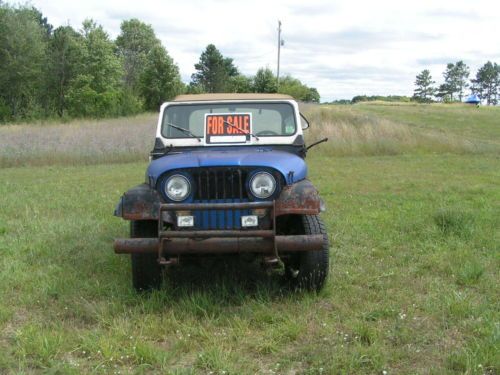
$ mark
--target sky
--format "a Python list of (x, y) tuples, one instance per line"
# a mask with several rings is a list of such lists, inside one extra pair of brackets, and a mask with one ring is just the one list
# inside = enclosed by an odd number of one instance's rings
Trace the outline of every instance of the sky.
[(114, 38), (119, 34), (121, 21), (135, 17), (151, 25), (179, 68), (183, 81), (188, 83), (201, 53), (211, 42), (227, 57), (231, 57), (241, 73), (253, 76), (260, 67), (268, 67), (275, 72), (277, 67), (278, 19), (282, 21), (282, 39), (280, 75), (290, 74), (309, 86), (318, 88), (322, 101), (350, 98), (356, 95), (412, 95), (416, 73), (428, 68), (437, 84), (442, 83), (442, 75), (447, 63), (462, 60), (471, 67), (471, 76), (488, 60), (500, 62), (500, 2), (483, 0), (467, 1), (459, 0), (379, 1), (295, 0), (280, 1), (266, 0), (235, 1), (223, 0), (141, 1), (93, 0), (78, 1), (58, 0), (33, 0), (29, 3), (39, 8), (53, 26), (68, 25), (80, 30), (83, 19), (92, 18)]

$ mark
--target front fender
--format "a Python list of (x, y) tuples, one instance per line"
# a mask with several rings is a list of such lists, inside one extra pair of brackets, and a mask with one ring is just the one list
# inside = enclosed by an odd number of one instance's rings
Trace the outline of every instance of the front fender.
[(306, 215), (314, 215), (319, 214), (322, 209), (322, 202), (317, 190), (309, 180), (305, 179), (291, 185), (285, 186), (276, 201), (276, 216), (293, 214)]
[(161, 202), (160, 197), (157, 191), (151, 188), (146, 184), (141, 184), (125, 192), (121, 198), (115, 210), (114, 215), (122, 218), (126, 220), (158, 220), (159, 216), (159, 210)]

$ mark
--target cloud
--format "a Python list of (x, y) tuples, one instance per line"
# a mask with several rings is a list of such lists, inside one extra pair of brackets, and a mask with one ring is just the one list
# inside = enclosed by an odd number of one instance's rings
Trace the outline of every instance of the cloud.
[(307, 16), (315, 16), (325, 14), (325, 10), (327, 7), (329, 12), (335, 11), (337, 7), (332, 3), (330, 2), (326, 4), (325, 3), (313, 4), (309, 3), (305, 4), (301, 3), (294, 5), (291, 9), (291, 15), (297, 15), (302, 17)]
[(322, 33), (320, 32), (312, 34), (300, 33), (292, 33), (288, 38), (290, 41), (289, 46), (296, 49), (311, 48), (319, 48), (326, 49), (330, 52), (353, 53), (357, 53), (361, 50), (371, 50), (383, 48), (392, 48), (398, 43), (424, 42), (431, 41), (435, 41), (441, 37), (441, 35), (434, 33), (407, 31), (384, 30), (372, 31), (364, 29), (346, 29), (338, 31)]
[(500, 3), (487, 0), (440, 0), (439, 4), (430, 0), (407, 2), (396, 0), (379, 0), (375, 2), (345, 2), (326, 0), (252, 0), (189, 0), (166, 2), (143, 0), (139, 2), (126, 2), (115, 0), (87, 0), (83, 2), (70, 2), (62, 0), (30, 0), (56, 26), (70, 24), (77, 29), (84, 18), (94, 18), (113, 38), (118, 35), (121, 21), (135, 17), (151, 25), (171, 56), (178, 65), (183, 79), (188, 82), (201, 53), (209, 43), (214, 43), (224, 56), (233, 58), (235, 64), (243, 74), (252, 75), (261, 67), (267, 66), (276, 71), (277, 20), (282, 19), (285, 45), (281, 51), (281, 71), (300, 79), (309, 86), (317, 87), (324, 100), (361, 94), (411, 94), (416, 73), (428, 67), (435, 78), (441, 76), (446, 63), (464, 60), (471, 68), (471, 75), (488, 60), (498, 62), (500, 55), (498, 31)]
[(454, 57), (423, 57), (425, 58), (421, 58), (417, 59), (417, 64), (424, 66), (437, 65), (445, 65), (451, 62), (456, 62), (456, 58)]
[(427, 11), (423, 13), (424, 16), (442, 18), (455, 18), (473, 21), (477, 21), (481, 19), (481, 15), (474, 10), (468, 9), (469, 10), (463, 9), (449, 8), (447, 9), (443, 8), (439, 8), (433, 10)]

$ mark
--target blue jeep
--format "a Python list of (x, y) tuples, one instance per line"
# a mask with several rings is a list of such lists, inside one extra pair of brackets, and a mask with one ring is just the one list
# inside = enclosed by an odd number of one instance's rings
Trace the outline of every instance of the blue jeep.
[(202, 94), (179, 96), (161, 107), (154, 148), (151, 153), (151, 161), (145, 175), (145, 182), (124, 193), (115, 211), (115, 215), (130, 221), (130, 238), (114, 240), (114, 251), (119, 254), (131, 254), (133, 286), (139, 291), (160, 287), (163, 267), (174, 265), (190, 257), (206, 257), (223, 254), (251, 254), (261, 259), (263, 265), (279, 271), (296, 288), (319, 289), (324, 285), (329, 269), (329, 246), (327, 233), (319, 215), (324, 206), (316, 189), (307, 178), (306, 151), (302, 130), (309, 126), (292, 97), (278, 94)]

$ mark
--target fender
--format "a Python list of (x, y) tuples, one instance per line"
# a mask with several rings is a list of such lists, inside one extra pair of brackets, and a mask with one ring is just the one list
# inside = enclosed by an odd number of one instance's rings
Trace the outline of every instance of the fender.
[(161, 202), (160, 196), (156, 190), (152, 189), (146, 184), (141, 184), (129, 190), (123, 194), (115, 210), (114, 215), (122, 218), (126, 220), (158, 220), (159, 216), (159, 210)]
[(276, 201), (276, 216), (293, 214), (306, 215), (315, 215), (324, 210), (324, 205), (317, 190), (309, 180), (305, 179), (293, 184), (285, 186)]

